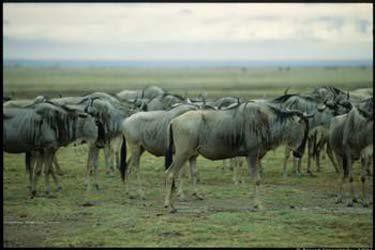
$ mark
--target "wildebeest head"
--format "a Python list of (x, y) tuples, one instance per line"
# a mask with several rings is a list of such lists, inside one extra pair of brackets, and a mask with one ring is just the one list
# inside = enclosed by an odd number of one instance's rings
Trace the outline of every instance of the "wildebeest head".
[(360, 114), (365, 117), (365, 118), (369, 120), (373, 120), (373, 97), (371, 97), (361, 101), (358, 105), (357, 108)]
[(94, 117), (97, 128), (98, 135), (97, 137), (96, 146), (99, 148), (103, 148), (105, 143), (106, 138), (106, 134), (105, 125), (108, 121), (108, 115), (107, 117), (108, 107), (104, 104), (106, 104), (105, 101), (101, 100), (95, 100), (99, 98), (90, 98), (84, 110), (87, 113), (93, 117)]
[(78, 111), (76, 113), (77, 120), (76, 125), (76, 134), (80, 136), (79, 141), (84, 141), (88, 143), (96, 143), (97, 146), (101, 146), (103, 138), (99, 138), (103, 136), (99, 133), (99, 128), (98, 123), (94, 117), (87, 113)]
[(291, 121), (289, 124), (288, 131), (284, 132), (288, 134), (286, 142), (289, 147), (293, 149), (293, 156), (297, 158), (301, 158), (303, 156), (308, 135), (309, 131), (309, 123), (308, 119), (314, 116), (315, 112), (311, 114), (307, 114), (297, 110), (289, 110), (287, 109), (286, 113)]

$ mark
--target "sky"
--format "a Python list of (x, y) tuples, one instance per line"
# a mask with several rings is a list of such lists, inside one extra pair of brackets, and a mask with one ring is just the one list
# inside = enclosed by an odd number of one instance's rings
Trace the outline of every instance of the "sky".
[(72, 60), (260, 60), (264, 61), (281, 60), (373, 60), (373, 25), (372, 4), (358, 4), (336, 3), (325, 4), (285, 3), (161, 3), (3, 3), (3, 59)]

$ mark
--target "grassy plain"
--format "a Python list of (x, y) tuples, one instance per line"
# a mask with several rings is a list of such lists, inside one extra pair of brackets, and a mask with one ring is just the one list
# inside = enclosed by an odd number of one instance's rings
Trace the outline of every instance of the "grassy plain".
[[(99, 191), (84, 192), (83, 184), (87, 152), (85, 146), (61, 148), (57, 156), (66, 175), (60, 177), (63, 188), (61, 193), (54, 193), (47, 197), (44, 193), (44, 182), (42, 177), (39, 182), (39, 197), (29, 200), (24, 164), (24, 155), (3, 154), (3, 246), (10, 247), (21, 246), (90, 247), (98, 246), (129, 247), (141, 246), (156, 247), (299, 247), (373, 247), (373, 204), (368, 209), (356, 204), (352, 207), (334, 203), (338, 179), (327, 159), (323, 160), (323, 173), (316, 173), (317, 177), (293, 176), (290, 164), (289, 178), (282, 178), (283, 147), (268, 153), (263, 162), (264, 170), (260, 193), (263, 209), (259, 211), (248, 210), (253, 206), (251, 196), (252, 185), (248, 178), (246, 168), (242, 169), (242, 176), (245, 182), (237, 186), (233, 184), (231, 170), (222, 168), (222, 161), (209, 161), (199, 156), (197, 164), (201, 181), (199, 188), (206, 199), (202, 201), (191, 198), (191, 185), (186, 181), (187, 201), (176, 202), (177, 214), (170, 214), (163, 208), (164, 194), (164, 181), (163, 160), (146, 153), (141, 161), (142, 182), (147, 199), (144, 201), (127, 197), (118, 172), (113, 176), (106, 176), (102, 151), (99, 160)], [(277, 96), (288, 86), (292, 87), (291, 92), (311, 90), (316, 85), (329, 84), (346, 89), (353, 89), (372, 86), (372, 69), (350, 68), (327, 69), (323, 68), (291, 68), (289, 72), (276, 69), (193, 69), (179, 70), (107, 68), (71, 69), (4, 68), (4, 91), (18, 98), (34, 97), (40, 94), (47, 94), (51, 96), (81, 94), (100, 90), (114, 93), (123, 89), (137, 89), (153, 83), (176, 93), (194, 95), (206, 90), (209, 96), (239, 95), (249, 97)], [(373, 178), (369, 176), (366, 190), (372, 202)], [(354, 165), (356, 189), (359, 193), (359, 163)], [(136, 192), (136, 181), (131, 178), (132, 192)]]

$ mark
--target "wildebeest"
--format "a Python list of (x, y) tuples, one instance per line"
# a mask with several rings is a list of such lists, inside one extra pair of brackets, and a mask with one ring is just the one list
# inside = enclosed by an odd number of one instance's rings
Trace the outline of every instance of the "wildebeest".
[[(47, 101), (47, 98), (44, 96), (37, 96), (36, 98), (32, 99), (11, 99), (3, 103), (3, 108), (23, 108), (28, 106), (30, 107), (35, 104), (40, 103)], [(56, 172), (61, 175), (63, 172), (60, 167), (58, 163), (56, 157), (53, 162), (53, 166), (56, 168)]]
[[(361, 153), (364, 149), (373, 143), (373, 98), (371, 97), (365, 101), (362, 105), (354, 106), (350, 112), (344, 115), (339, 116), (333, 119), (329, 131), (329, 143), (334, 153), (341, 170), (341, 178), (337, 200), (338, 203), (343, 201), (343, 187), (346, 180), (349, 176), (351, 198), (348, 203), (348, 206), (352, 206), (357, 200), (354, 190), (353, 179), (353, 173), (352, 166), (354, 161), (360, 159)], [(365, 190), (366, 166), (362, 163), (361, 168), (362, 198), (361, 201), (364, 206), (368, 205), (366, 199)]]
[[(296, 110), (303, 112), (309, 113), (316, 112), (314, 116), (309, 119), (310, 128), (311, 130), (318, 126), (329, 126), (331, 120), (334, 116), (345, 113), (351, 108), (351, 104), (347, 100), (347, 96), (343, 99), (339, 98), (337, 102), (330, 100), (326, 100), (322, 102), (314, 97), (308, 95), (290, 94), (286, 94), (271, 100), (271, 103), (279, 106), (280, 107)], [(307, 147), (308, 147), (307, 160), (307, 173), (312, 175), (311, 166), (311, 162), (313, 145), (311, 140), (308, 140)], [(290, 149), (286, 148), (285, 154), (284, 165), (284, 176), (288, 175), (286, 166), (288, 158), (290, 153)], [(295, 170), (297, 175), (300, 175), (300, 164)]]
[(98, 130), (94, 118), (88, 114), (67, 108), (67, 107), (58, 105), (48, 102), (43, 102), (30, 105), (23, 108), (4, 108), (3, 135), (3, 146), (5, 151), (11, 153), (26, 153), (26, 168), (29, 172), (29, 179), (31, 187), (31, 195), (35, 197), (37, 181), (44, 163), (44, 170), (46, 186), (46, 192), (50, 193), (49, 180), (50, 173), (59, 187), (57, 179), (54, 175), (51, 165), (54, 158), (55, 154), (59, 147), (64, 146), (78, 139), (82, 139), (96, 143), (98, 136)]
[[(145, 198), (141, 187), (140, 168), (140, 158), (144, 151), (147, 151), (156, 157), (165, 156), (167, 149), (167, 126), (172, 119), (188, 111), (199, 109), (195, 104), (180, 104), (175, 107), (167, 111), (157, 111), (139, 112), (124, 120), (122, 124), (123, 144), (124, 150), (122, 150), (121, 163), (121, 177), (127, 186), (128, 181), (126, 180), (130, 169), (134, 169), (137, 175), (138, 187), (139, 194), (141, 198)], [(126, 147), (130, 148), (131, 156), (128, 162), (126, 162)], [(191, 168), (195, 169), (195, 158), (190, 161)], [(128, 164), (130, 167), (127, 169)]]
[[(71, 97), (52, 99), (56, 102), (85, 111), (95, 117), (100, 123), (102, 132), (105, 136), (105, 143), (103, 146), (105, 150), (106, 167), (110, 165), (110, 159), (109, 155), (111, 151), (111, 141), (121, 135), (121, 124), (123, 120), (134, 112), (135, 112), (134, 108), (130, 103), (126, 104), (114, 99), (106, 93), (96, 92), (95, 93), (81, 97)], [(99, 148), (92, 144), (88, 144), (89, 149), (85, 185), (89, 190), (91, 177), (92, 175), (94, 180), (93, 184), (96, 189), (100, 188), (97, 182), (97, 171)]]
[(171, 198), (176, 175), (187, 160), (200, 155), (211, 160), (217, 160), (236, 157), (237, 156), (247, 157), (248, 166), (255, 185), (254, 197), (255, 201), (255, 208), (260, 206), (257, 196), (257, 190), (260, 184), (260, 177), (257, 166), (257, 161), (260, 161), (270, 149), (275, 148), (286, 140), (295, 145), (294, 150), (294, 156), (300, 158), (303, 154), (308, 133), (308, 118), (301, 111), (285, 111), (270, 105), (248, 102), (246, 102), (234, 108), (223, 111), (211, 110), (190, 111), (172, 120), (169, 125), (168, 130), (169, 135), (168, 152), (169, 158), (175, 148), (175, 154), (173, 162), (166, 172), (166, 190), (165, 207), (170, 209), (170, 213), (176, 211), (173, 205)]

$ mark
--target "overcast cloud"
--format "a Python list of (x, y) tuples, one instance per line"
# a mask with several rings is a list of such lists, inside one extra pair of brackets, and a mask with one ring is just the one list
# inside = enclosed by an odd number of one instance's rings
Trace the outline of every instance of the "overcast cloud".
[(148, 3), (114, 3), (110, 4), (96, 3), (65, 4), (55, 3), (43, 4), (3, 3), (4, 59), (94, 59), (117, 60), (160, 60), (175, 59), (190, 60), (201, 59), (224, 60), (271, 60), (275, 59), (326, 60), (372, 59), (373, 25), (372, 4), (260, 4), (256, 3), (240, 4), (219, 4), (185, 3), (181, 4), (163, 3), (154, 4)]

